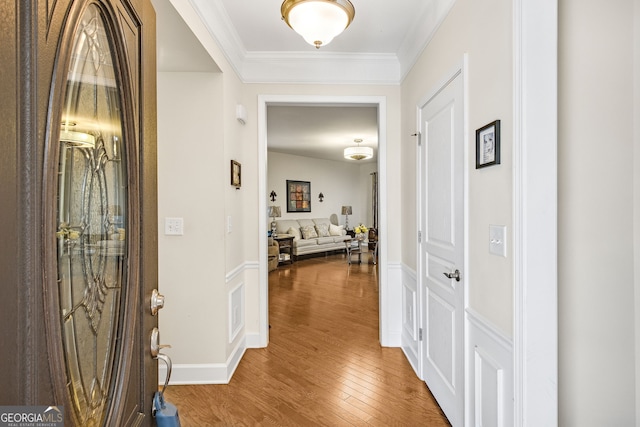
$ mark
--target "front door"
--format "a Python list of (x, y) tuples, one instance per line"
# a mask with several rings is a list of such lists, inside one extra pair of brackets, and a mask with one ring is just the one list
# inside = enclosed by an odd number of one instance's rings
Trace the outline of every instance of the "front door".
[[(157, 236), (155, 148), (155, 15), (149, 0), (60, 0), (52, 2), (21, 2), (1, 7), (18, 7), (14, 40), (5, 40), (2, 54), (13, 48), (18, 61), (13, 72), (22, 76), (20, 97), (15, 99), (19, 128), (16, 138), (18, 168), (12, 183), (23, 192), (16, 204), (15, 226), (24, 232), (25, 246), (17, 252), (26, 259), (14, 267), (25, 281), (4, 286), (25, 286), (17, 291), (18, 309), (9, 307), (10, 301), (1, 301), (2, 309), (14, 312), (18, 320), (16, 338), (30, 344), (17, 349), (22, 359), (13, 378), (28, 386), (2, 395), (1, 405), (42, 405), (63, 406), (66, 425), (87, 426), (109, 426), (152, 425), (151, 400), (157, 385), (156, 361), (150, 355), (151, 330), (158, 324), (149, 307), (152, 290), (157, 283)], [(0, 361), (3, 373), (10, 368)]]
[(420, 169), (421, 206), (420, 223), (421, 232), (419, 289), (421, 305), (423, 338), (420, 354), (423, 378), (453, 426), (462, 426), (464, 411), (464, 327), (464, 241), (464, 143), (463, 76), (459, 73), (420, 108), (421, 132)]

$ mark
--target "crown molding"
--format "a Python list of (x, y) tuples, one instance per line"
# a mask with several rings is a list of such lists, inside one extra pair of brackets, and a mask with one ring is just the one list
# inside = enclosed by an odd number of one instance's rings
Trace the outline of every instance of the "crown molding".
[(398, 58), (401, 70), (401, 80), (403, 80), (414, 65), (441, 25), (454, 5), (456, 0), (429, 0), (430, 6), (426, 8), (425, 14), (407, 31), (404, 39), (397, 53)]
[(400, 80), (400, 66), (396, 55), (390, 54), (352, 54), (305, 52), (293, 52), (289, 53), (279, 52), (252, 52), (247, 54), (243, 60), (241, 72), (242, 80), (249, 83), (294, 83), (317, 84), (368, 84), (397, 85)]
[(455, 2), (455, 0), (429, 0), (432, 5), (421, 19), (409, 30), (397, 54), (345, 53), (303, 52), (254, 52), (246, 50), (223, 5), (221, 0), (188, 0), (198, 16), (220, 47), (226, 58), (240, 79), (245, 83), (361, 84), (369, 85), (399, 85), (414, 64)]

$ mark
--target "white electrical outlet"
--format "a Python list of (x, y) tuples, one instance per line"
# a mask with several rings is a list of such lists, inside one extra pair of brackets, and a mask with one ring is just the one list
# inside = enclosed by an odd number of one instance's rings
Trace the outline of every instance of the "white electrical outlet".
[(183, 218), (165, 218), (165, 235), (184, 235), (184, 222)]
[(496, 225), (489, 225), (489, 252), (499, 256), (506, 257), (507, 250), (506, 245), (506, 226)]

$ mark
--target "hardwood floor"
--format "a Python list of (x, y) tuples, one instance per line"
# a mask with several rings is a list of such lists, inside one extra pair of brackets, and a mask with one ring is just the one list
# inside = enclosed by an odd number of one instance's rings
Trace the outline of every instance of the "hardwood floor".
[(415, 374), (399, 348), (382, 348), (379, 344), (377, 266), (367, 262), (347, 264), (344, 254), (297, 261), (289, 266), (281, 266), (269, 275), (270, 321), (270, 345), (263, 349), (248, 349), (228, 385), (168, 386), (166, 398), (178, 407), (182, 426), (251, 426), (258, 425), (315, 426), (450, 426), (425, 384)]

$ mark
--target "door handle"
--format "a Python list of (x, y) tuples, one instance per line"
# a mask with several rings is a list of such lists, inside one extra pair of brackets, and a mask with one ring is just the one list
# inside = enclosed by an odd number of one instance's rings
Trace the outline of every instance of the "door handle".
[(443, 273), (446, 277), (450, 279), (455, 279), (458, 283), (461, 279), (460, 273), (458, 269), (455, 270), (455, 271), (451, 273), (447, 273), (445, 272)]
[(151, 297), (151, 303), (150, 301), (151, 309), (151, 313), (154, 317), (156, 315), (159, 309), (163, 308), (165, 303), (165, 299), (164, 295), (160, 294), (157, 289), (153, 289)]
[(169, 356), (166, 355), (162, 353), (159, 353), (154, 359), (160, 360), (164, 361), (167, 367), (167, 371), (165, 381), (162, 389), (161, 394), (164, 395), (164, 392), (170, 380), (170, 378), (172, 371), (172, 362)]
[(157, 358), (160, 353), (160, 349), (165, 348), (169, 348), (172, 346), (168, 345), (163, 345), (159, 344), (159, 331), (157, 327), (154, 327), (151, 334), (150, 345), (150, 349), (151, 355), (153, 358)]

